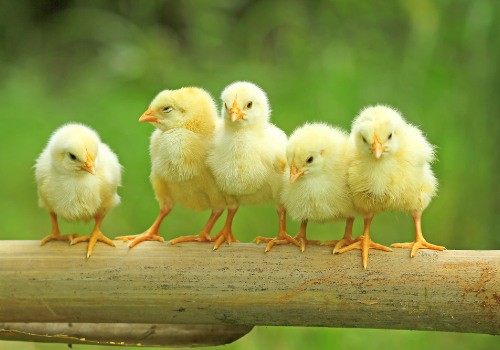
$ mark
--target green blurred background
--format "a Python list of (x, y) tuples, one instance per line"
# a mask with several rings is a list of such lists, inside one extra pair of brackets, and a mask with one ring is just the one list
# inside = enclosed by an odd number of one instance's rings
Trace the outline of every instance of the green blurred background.
[[(499, 226), (496, 220), (500, 207), (498, 177), (500, 158), (497, 153), (500, 134), (499, 83), (500, 41), (499, 2), (494, 0), (454, 1), (405, 0), (380, 2), (323, 1), (143, 1), (26, 0), (22, 1), (0, 1), (0, 90), (1, 134), (0, 233), (2, 239), (40, 239), (50, 230), (48, 213), (38, 207), (32, 167), (52, 131), (67, 121), (79, 121), (94, 127), (119, 156), (125, 170), (121, 190), (122, 204), (111, 212), (104, 222), (103, 230), (110, 236), (141, 232), (153, 221), (158, 209), (148, 178), (150, 165), (147, 146), (152, 126), (139, 124), (137, 120), (157, 92), (164, 89), (191, 85), (205, 87), (216, 99), (227, 84), (237, 80), (251, 80), (267, 90), (273, 109), (272, 121), (288, 133), (306, 121), (324, 120), (348, 129), (353, 118), (363, 106), (376, 103), (390, 104), (401, 110), (408, 120), (421, 127), (438, 150), (438, 160), (433, 166), (440, 183), (439, 195), (424, 214), (424, 232), (428, 241), (454, 249), (500, 249)], [(453, 347), (457, 349), (489, 349), (500, 345), (499, 338), (485, 335), (374, 330), (260, 327), (228, 349), (263, 348), (300, 349), (311, 345), (322, 348), (356, 348), (375, 349), (389, 346), (406, 349)], [(234, 230), (240, 241), (250, 241), (258, 234), (275, 235), (277, 223), (272, 206), (242, 208), (235, 219)], [(413, 236), (411, 216), (390, 213), (377, 216), (372, 226), (373, 238), (383, 244), (411, 240)], [(161, 228), (162, 235), (168, 239), (181, 235), (198, 233), (209, 213), (192, 213), (177, 206)], [(324, 240), (341, 237), (343, 224), (310, 225), (310, 238)], [(62, 230), (90, 231), (91, 225), (62, 223)], [(26, 349), (65, 349), (64, 345), (23, 344)], [(0, 342), (0, 349), (14, 348), (14, 343)], [(298, 229), (297, 223), (289, 222), (291, 234)]]

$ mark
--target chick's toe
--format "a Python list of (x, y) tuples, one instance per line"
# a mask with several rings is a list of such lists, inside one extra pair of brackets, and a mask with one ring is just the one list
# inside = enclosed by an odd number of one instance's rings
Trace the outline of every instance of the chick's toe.
[(358, 249), (362, 251), (362, 263), (364, 268), (366, 269), (368, 262), (368, 255), (369, 249), (375, 249), (389, 252), (393, 251), (389, 247), (376, 243), (371, 240), (369, 236), (360, 236), (351, 244), (337, 251), (338, 254), (342, 254), (351, 250)]
[(132, 248), (138, 244), (145, 241), (155, 241), (164, 242), (164, 238), (160, 236), (156, 231), (156, 233), (149, 230), (148, 230), (144, 232), (145, 233), (135, 235), (121, 236), (115, 238), (115, 239), (120, 240), (124, 242), (130, 241), (129, 246), (129, 248)]
[(172, 240), (169, 242), (173, 245), (183, 242), (212, 242), (212, 239), (210, 235), (212, 229), (214, 225), (221, 215), (223, 211), (216, 211), (214, 210), (209, 218), (207, 222), (199, 234), (197, 235), (182, 236)]
[(230, 245), (231, 244), (235, 242), (239, 242), (239, 240), (237, 240), (232, 232), (231, 228), (224, 227), (217, 235), (212, 238), (212, 241), (216, 243), (214, 245), (212, 250), (216, 250), (225, 242)]
[(182, 236), (172, 240), (170, 240), (170, 244), (174, 245), (179, 243), (188, 242), (210, 242), (212, 241), (210, 235), (206, 232), (202, 231), (197, 235), (192, 235)]
[(292, 237), (285, 232), (280, 232), (277, 237), (273, 238), (258, 236), (255, 238), (255, 242), (259, 245), (262, 241), (263, 242), (267, 243), (265, 250), (266, 253), (270, 251), (275, 245), (281, 245), (292, 244), (300, 248), (300, 244), (298, 240)]
[(53, 233), (48, 235), (41, 240), (40, 246), (42, 246), (46, 244), (47, 242), (55, 240), (56, 241), (71, 241), (74, 237), (78, 237), (77, 236), (76, 234), (70, 234), (62, 235), (58, 234), (60, 233), (56, 234)]
[(405, 243), (397, 243), (391, 244), (391, 247), (396, 248), (407, 248), (411, 249), (411, 257), (415, 257), (419, 249), (428, 249), (440, 251), (446, 250), (445, 246), (440, 246), (429, 243), (423, 238), (421, 238), (413, 242)]
[(305, 246), (308, 244), (316, 245), (320, 245), (322, 241), (316, 240), (308, 240), (307, 237), (307, 221), (303, 221), (301, 224), (300, 230), (294, 238), (299, 244), (300, 249), (303, 253), (305, 250)]
[(343, 238), (340, 240), (336, 240), (326, 241), (322, 243), (322, 245), (327, 246), (332, 246), (334, 247), (333, 252), (333, 254), (336, 254), (341, 249), (350, 245), (356, 241), (351, 237), (349, 238)]
[(262, 242), (266, 242), (267, 244), (265, 250), (266, 253), (272, 249), (274, 245), (279, 245), (292, 244), (296, 246), (300, 247), (299, 241), (295, 238), (294, 238), (287, 234), (286, 227), (286, 209), (278, 209), (277, 212), (279, 219), (279, 231), (277, 237), (273, 238), (270, 238), (259, 236), (255, 238), (256, 243), (258, 244)]
[(87, 235), (75, 238), (71, 240), (70, 244), (73, 245), (79, 243), (88, 241), (89, 242), (87, 252), (87, 258), (89, 258), (93, 252), (95, 244), (99, 241), (107, 244), (113, 247), (115, 247), (115, 246), (114, 242), (107, 237), (99, 230), (95, 230), (89, 235)]

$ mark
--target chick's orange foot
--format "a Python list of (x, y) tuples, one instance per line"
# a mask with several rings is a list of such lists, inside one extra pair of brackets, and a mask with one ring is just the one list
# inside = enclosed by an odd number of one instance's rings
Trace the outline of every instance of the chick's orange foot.
[(292, 244), (297, 246), (300, 247), (300, 243), (294, 238), (289, 235), (285, 232), (280, 232), (277, 237), (273, 238), (271, 238), (259, 236), (255, 238), (255, 242), (259, 245), (262, 241), (263, 242), (267, 243), (265, 250), (266, 253), (270, 251), (275, 245), (281, 245)]
[(70, 241), (74, 238), (78, 236), (77, 234), (68, 234), (64, 235), (56, 234), (49, 234), (41, 240), (40, 245), (41, 246), (45, 245), (47, 242), (52, 241)]
[(215, 243), (213, 247), (213, 250), (217, 250), (225, 241), (229, 245), (235, 242), (240, 242), (235, 237), (231, 229), (223, 228), (218, 234), (211, 239), (212, 242), (216, 242)]
[(321, 245), (321, 241), (317, 240), (308, 240), (305, 236), (301, 236), (299, 233), (294, 239), (298, 241), (300, 250), (304, 253), (306, 245)]
[(91, 255), (94, 249), (95, 244), (99, 241), (107, 244), (113, 247), (115, 247), (115, 245), (113, 241), (104, 235), (101, 231), (97, 230), (98, 231), (93, 231), (90, 235), (80, 236), (82, 237), (77, 237), (71, 240), (70, 244), (72, 245), (83, 242), (89, 242), (86, 256), (88, 259)]
[(212, 240), (209, 233), (205, 232), (201, 232), (197, 235), (194, 235), (182, 236), (172, 240), (170, 240), (170, 244), (174, 245), (178, 243), (187, 242), (211, 242)]
[(337, 251), (337, 254), (341, 254), (353, 250), (358, 249), (362, 251), (362, 266), (366, 269), (368, 262), (368, 255), (369, 249), (375, 249), (390, 252), (393, 250), (388, 247), (380, 244), (375, 243), (371, 240), (369, 236), (361, 236), (356, 239), (349, 245)]
[(428, 243), (424, 238), (422, 238), (410, 243), (397, 243), (391, 244), (391, 247), (396, 248), (407, 248), (411, 249), (411, 258), (415, 257), (419, 249), (430, 249), (440, 251), (446, 250), (445, 246), (440, 246)]
[(124, 242), (130, 241), (129, 245), (129, 249), (134, 247), (138, 244), (145, 241), (155, 241), (164, 242), (164, 238), (158, 235), (160, 234), (156, 233), (152, 233), (149, 231), (147, 231), (141, 234), (116, 237), (115, 239), (120, 240)]
[(340, 240), (336, 240), (326, 241), (324, 242), (320, 245), (328, 246), (332, 246), (334, 247), (333, 252), (333, 254), (340, 252), (338, 251), (344, 247), (346, 247), (355, 242), (355, 240), (351, 238), (344, 238)]
[(207, 222), (198, 235), (194, 235), (182, 236), (172, 240), (169, 242), (173, 245), (183, 242), (211, 242), (213, 241), (210, 234), (214, 225), (217, 221), (221, 215), (223, 211), (221, 210), (213, 210)]

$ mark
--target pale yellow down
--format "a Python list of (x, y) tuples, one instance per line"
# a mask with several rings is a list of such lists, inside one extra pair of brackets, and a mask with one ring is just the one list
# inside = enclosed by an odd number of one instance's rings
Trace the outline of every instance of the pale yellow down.
[[(39, 202), (40, 206), (70, 221), (81, 220), (87, 221), (99, 215), (104, 215), (121, 201), (117, 193), (117, 188), (121, 182), (121, 167), (117, 157), (106, 144), (101, 142), (97, 133), (93, 130), (81, 124), (67, 124), (56, 130), (51, 137), (46, 147), (37, 159), (35, 167), (35, 175), (38, 188)], [(95, 175), (81, 169), (88, 156), (94, 161)], [(72, 154), (77, 159), (72, 159)]]
[[(221, 113), (224, 123), (216, 134), (213, 148), (208, 159), (208, 163), (216, 179), (218, 186), (238, 204), (255, 204), (269, 202), (273, 202), (280, 206), (280, 196), (282, 184), (282, 179), (286, 166), (286, 146), (287, 138), (284, 132), (269, 122), (270, 114), (270, 106), (265, 92), (257, 86), (248, 82), (237, 82), (226, 87), (221, 96), (223, 105)], [(243, 119), (232, 122), (229, 118), (229, 111), (235, 101), (245, 115)]]
[(347, 133), (341, 130), (325, 124), (316, 123), (314, 124), (306, 124), (296, 129), (289, 139), (287, 149), (287, 158), (289, 166), (294, 164), (300, 172), (305, 172), (292, 185), (289, 180), (291, 170), (287, 168), (287, 176), (283, 178), (283, 188), (282, 199), (288, 214), (295, 220), (301, 221), (310, 220), (321, 222), (343, 219), (352, 218), (357, 214), (354, 207), (347, 183), (347, 173), (350, 161), (349, 142), (349, 137)]
[(166, 90), (159, 93), (150, 104), (151, 116), (157, 117), (158, 121), (153, 123), (157, 129), (152, 133), (150, 147), (152, 168), (150, 177), (156, 197), (162, 207), (172, 207), (174, 202), (192, 210), (198, 211), (210, 209), (217, 210), (223, 210), (226, 206), (225, 197), (217, 187), (213, 176), (206, 163), (208, 152), (212, 148), (213, 135), (219, 122), (214, 101), (207, 92), (200, 88), (189, 87), (176, 90)]
[[(352, 163), (349, 169), (348, 182), (352, 192), (355, 205), (363, 213), (375, 213), (388, 210), (398, 211), (421, 212), (426, 208), (436, 193), (437, 187), (437, 181), (433, 174), (430, 165), (434, 158), (434, 148), (425, 138), (418, 128), (406, 122), (397, 111), (389, 107), (379, 105), (362, 110), (358, 117), (354, 120), (350, 137), (353, 157)], [(376, 159), (372, 153), (371, 145), (376, 137), (382, 145), (383, 149), (380, 159)]]

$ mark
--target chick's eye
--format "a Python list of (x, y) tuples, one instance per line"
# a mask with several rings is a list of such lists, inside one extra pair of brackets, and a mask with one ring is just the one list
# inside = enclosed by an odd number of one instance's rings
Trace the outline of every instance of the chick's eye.
[(363, 135), (362, 138), (362, 139), (364, 143), (367, 143), (367, 141)]
[(164, 107), (163, 110), (164, 113), (168, 113), (172, 111), (174, 109), (170, 106), (166, 106), (168, 107)]
[(393, 134), (394, 133), (390, 133), (388, 137), (389, 140), (392, 138)]
[(313, 156), (311, 156), (305, 161), (309, 164), (312, 163), (314, 159)]
[(252, 101), (251, 101), (247, 103), (246, 108), (249, 109), (252, 107), (253, 103)]
[(72, 160), (76, 160), (77, 158), (74, 154), (70, 153), (69, 152), (69, 156)]

